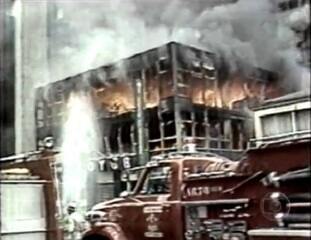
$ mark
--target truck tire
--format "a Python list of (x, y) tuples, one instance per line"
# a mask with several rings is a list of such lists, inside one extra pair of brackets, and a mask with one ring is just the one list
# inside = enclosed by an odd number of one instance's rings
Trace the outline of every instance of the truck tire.
[(107, 235), (109, 240), (128, 240), (122, 235), (124, 234), (120, 231), (118, 231), (113, 227), (108, 226), (108, 227), (105, 228), (105, 235)]
[(91, 233), (88, 235), (83, 237), (82, 240), (127, 240), (124, 236), (122, 231), (118, 230), (114, 227), (110, 226), (107, 226), (104, 228), (99, 232), (95, 233)]

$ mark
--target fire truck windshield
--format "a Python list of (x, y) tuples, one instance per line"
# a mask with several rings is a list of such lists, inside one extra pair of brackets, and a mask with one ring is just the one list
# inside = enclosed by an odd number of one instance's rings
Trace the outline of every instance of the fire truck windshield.
[(163, 166), (159, 167), (151, 168), (148, 174), (147, 175), (142, 188), (140, 192), (140, 194), (167, 194), (170, 192), (171, 186), (171, 167), (167, 166)]

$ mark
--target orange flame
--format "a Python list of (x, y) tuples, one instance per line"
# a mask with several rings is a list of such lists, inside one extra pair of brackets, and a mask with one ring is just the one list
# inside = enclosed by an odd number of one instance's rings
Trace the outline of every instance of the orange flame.
[(129, 84), (121, 83), (118, 83), (111, 85), (94, 90), (93, 94), (98, 103), (102, 105), (103, 108), (112, 113), (120, 114), (131, 111), (136, 108), (135, 107), (134, 94)]
[[(262, 83), (258, 83), (257, 81), (244, 79), (238, 76), (235, 76), (223, 83), (222, 86), (214, 86), (208, 88), (205, 86), (203, 81), (199, 82), (193, 82), (188, 90), (184, 91), (183, 96), (191, 98), (192, 102), (196, 104), (203, 104), (207, 106), (232, 109), (234, 107), (234, 103), (245, 100), (257, 98), (260, 102), (265, 95), (272, 95), (271, 92), (275, 94), (277, 92), (276, 87), (272, 85), (267, 87)], [(103, 108), (112, 113), (119, 114), (135, 110), (134, 90), (131, 85), (125, 82), (120, 82), (109, 86), (94, 90), (96, 101), (101, 104)], [(150, 108), (158, 106), (160, 101), (159, 88), (159, 83), (155, 80), (150, 80), (145, 87), (144, 96), (144, 103), (146, 108)]]

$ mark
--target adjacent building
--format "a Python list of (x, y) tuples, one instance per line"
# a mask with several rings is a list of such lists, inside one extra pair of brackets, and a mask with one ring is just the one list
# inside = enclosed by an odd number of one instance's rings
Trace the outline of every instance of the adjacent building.
[(9, 0), (1, 0), (0, 3), (0, 117), (0, 157), (9, 155), (15, 152), (15, 144), (14, 140), (15, 132), (15, 126), (14, 122), (15, 114), (15, 69), (15, 59), (14, 55), (15, 49), (14, 40), (13, 42), (15, 31), (15, 20), (13, 16), (11, 10), (13, 5), (13, 1)]
[(311, 138), (311, 133), (310, 120), (311, 114), (311, 103), (310, 90), (305, 90), (303, 91), (297, 92), (280, 97), (265, 101), (260, 107), (254, 110), (254, 120), (256, 132), (255, 137), (256, 138), (255, 145), (256, 146), (289, 140), (294, 140), (306, 138)]

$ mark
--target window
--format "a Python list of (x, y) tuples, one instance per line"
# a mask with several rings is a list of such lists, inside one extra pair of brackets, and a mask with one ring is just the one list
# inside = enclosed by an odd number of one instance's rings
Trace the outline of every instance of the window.
[[(1, 185), (1, 210), (2, 230), (10, 232), (21, 232), (29, 230), (29, 228), (34, 229), (41, 229), (45, 228), (45, 220), (46, 214), (45, 209), (44, 186), (40, 184), (5, 184)], [(20, 239), (25, 239), (23, 238), (17, 238)]]
[(159, 167), (151, 169), (146, 179), (142, 189), (140, 193), (143, 194), (166, 194), (170, 193), (171, 187), (171, 169), (168, 165), (163, 167)]
[(291, 113), (289, 112), (287, 113), (275, 114), (266, 116), (262, 118), (263, 132), (263, 137), (272, 136), (293, 132), (292, 126)]
[(296, 125), (297, 131), (311, 130), (309, 129), (311, 129), (310, 125), (311, 117), (310, 118), (311, 111), (310, 109), (306, 109), (306, 110), (297, 111), (296, 114)]
[(170, 68), (170, 59), (169, 59), (165, 57), (161, 57), (158, 62), (158, 70), (160, 73), (168, 71)]
[(194, 73), (201, 73), (201, 62), (200, 61), (195, 59), (195, 60), (192, 61), (192, 69)]

